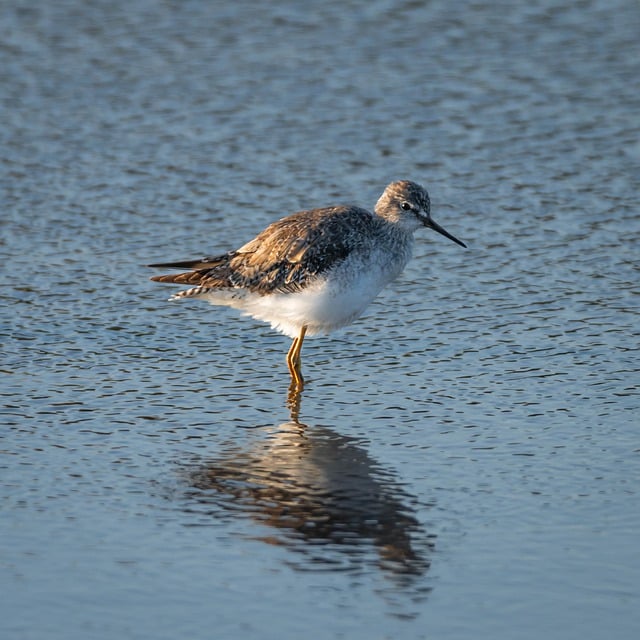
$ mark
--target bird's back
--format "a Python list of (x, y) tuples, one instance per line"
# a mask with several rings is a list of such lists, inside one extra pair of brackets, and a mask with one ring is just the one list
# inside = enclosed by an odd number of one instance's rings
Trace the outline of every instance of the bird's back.
[(190, 269), (184, 273), (152, 277), (156, 281), (191, 285), (195, 288), (178, 295), (185, 296), (202, 295), (213, 289), (243, 289), (255, 294), (288, 293), (299, 291), (324, 273), (335, 268), (355, 252), (365, 254), (371, 250), (382, 226), (389, 224), (363, 208), (352, 206), (338, 206), (299, 212), (274, 222), (252, 240), (237, 250), (212, 258), (154, 265), (167, 268)]

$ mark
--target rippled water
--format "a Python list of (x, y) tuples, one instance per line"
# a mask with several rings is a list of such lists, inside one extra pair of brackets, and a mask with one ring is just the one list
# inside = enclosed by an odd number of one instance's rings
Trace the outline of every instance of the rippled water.
[[(70, 0), (56, 3), (14, 3), (3, 10), (0, 52), (2, 410), (0, 474), (0, 632), (8, 638), (515, 638), (635, 638), (640, 630), (639, 343), (640, 7), (632, 0), (522, 3), (438, 2), (216, 3), (137, 0), (86, 3)], [(192, 257), (241, 245), (273, 219), (301, 208), (351, 202), (371, 207), (389, 180), (413, 178), (430, 189), (435, 218), (470, 246), (466, 251), (425, 230), (406, 273), (348, 330), (305, 342), (303, 366), (309, 383), (300, 398), (288, 398), (287, 338), (228, 309), (165, 302), (168, 289), (148, 281), (147, 262)]]

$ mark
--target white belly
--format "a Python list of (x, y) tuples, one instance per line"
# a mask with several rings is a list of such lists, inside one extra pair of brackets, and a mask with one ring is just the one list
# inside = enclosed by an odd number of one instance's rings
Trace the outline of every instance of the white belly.
[(307, 325), (307, 335), (323, 333), (348, 325), (359, 317), (384, 286), (396, 277), (405, 265), (406, 259), (391, 265), (381, 259), (369, 261), (365, 264), (351, 262), (342, 265), (337, 269), (327, 273), (327, 278), (322, 277), (302, 290), (294, 293), (276, 293), (260, 295), (243, 290), (228, 290), (209, 292), (201, 297), (213, 304), (222, 304), (236, 308), (253, 317), (270, 323), (272, 327), (293, 338), (298, 335), (302, 326)]

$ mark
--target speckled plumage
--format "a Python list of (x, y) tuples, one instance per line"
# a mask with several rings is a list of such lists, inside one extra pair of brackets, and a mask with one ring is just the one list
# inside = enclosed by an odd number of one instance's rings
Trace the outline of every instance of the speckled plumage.
[(255, 238), (239, 249), (216, 257), (161, 266), (191, 269), (188, 273), (151, 278), (157, 281), (197, 285), (192, 289), (178, 293), (174, 297), (196, 296), (205, 294), (213, 289), (244, 289), (259, 295), (278, 293), (293, 293), (301, 290), (313, 279), (347, 258), (351, 252), (363, 247), (363, 239), (369, 242), (378, 230), (379, 222), (369, 211), (355, 207), (332, 207), (299, 212), (271, 224)]
[(273, 223), (252, 240), (237, 250), (216, 257), (151, 265), (157, 267), (188, 270), (174, 275), (153, 276), (152, 280), (193, 286), (174, 295), (171, 299), (202, 298), (212, 303), (235, 307), (252, 316), (271, 323), (273, 327), (302, 342), (304, 335), (325, 332), (348, 324), (357, 318), (385, 285), (399, 275), (411, 256), (414, 230), (426, 225), (464, 246), (431, 219), (429, 197), (424, 187), (409, 181), (398, 181), (389, 185), (377, 202), (374, 213), (355, 206), (337, 206), (298, 212)]

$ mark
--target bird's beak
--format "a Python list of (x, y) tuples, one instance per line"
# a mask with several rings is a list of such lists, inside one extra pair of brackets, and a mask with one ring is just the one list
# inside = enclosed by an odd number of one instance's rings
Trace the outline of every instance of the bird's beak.
[(466, 244), (459, 240), (434, 221), (433, 221), (431, 217), (425, 217), (424, 220), (424, 225), (432, 229), (461, 246), (466, 248)]

